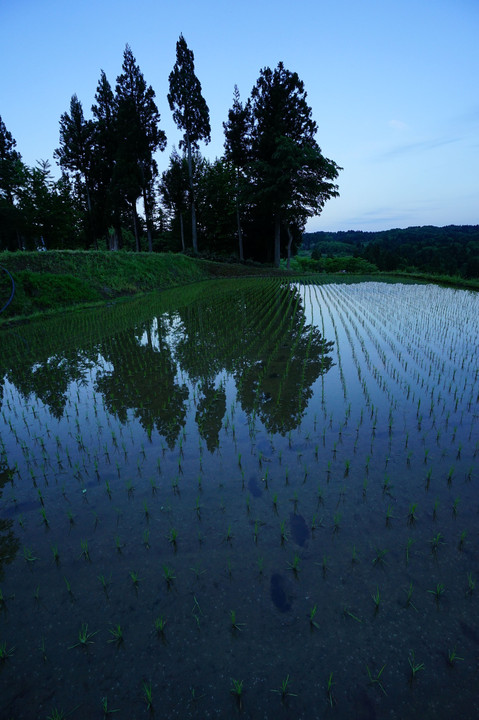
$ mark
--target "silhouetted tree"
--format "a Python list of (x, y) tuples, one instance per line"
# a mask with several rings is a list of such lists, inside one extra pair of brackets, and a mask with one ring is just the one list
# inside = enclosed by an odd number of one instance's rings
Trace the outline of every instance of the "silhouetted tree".
[(92, 214), (91, 185), (92, 146), (93, 124), (92, 120), (85, 120), (82, 105), (76, 94), (71, 97), (70, 108), (70, 113), (64, 112), (60, 119), (60, 147), (54, 151), (54, 155), (63, 170), (72, 172), (76, 177), (79, 187), (84, 190), (87, 210), (87, 236), (89, 241), (93, 241)]
[(263, 69), (251, 94), (253, 126), (252, 133), (252, 150), (251, 179), (257, 201), (266, 207), (274, 223), (274, 265), (279, 267), (281, 225), (301, 227), (306, 217), (320, 213), (327, 199), (338, 195), (337, 186), (333, 182), (337, 177), (340, 169), (335, 162), (323, 157), (315, 139), (317, 126), (312, 117), (312, 112), (307, 102), (303, 83), (297, 74), (291, 72), (280, 62), (274, 71), (267, 67)]
[(240, 100), (239, 88), (235, 85), (234, 92), (233, 105), (228, 114), (228, 121), (223, 124), (225, 136), (225, 159), (231, 163), (235, 170), (235, 197), (238, 239), (239, 258), (242, 262), (244, 258), (242, 225), (241, 224), (241, 200), (245, 185), (246, 171), (251, 154), (251, 111), (250, 100), (244, 106)]
[(169, 88), (168, 101), (173, 114), (173, 118), (177, 126), (184, 134), (180, 146), (185, 148), (187, 152), (190, 186), (190, 197), (192, 224), (192, 241), (194, 252), (198, 250), (197, 239), (196, 214), (192, 160), (192, 150), (199, 149), (198, 142), (203, 139), (207, 144), (210, 140), (210, 131), (209, 111), (201, 91), (201, 85), (195, 73), (194, 64), (194, 54), (188, 47), (182, 33), (176, 45), (176, 62), (169, 78)]
[(148, 240), (148, 250), (152, 250), (152, 208), (154, 196), (153, 185), (158, 173), (157, 164), (153, 154), (158, 150), (163, 150), (166, 146), (166, 134), (159, 128), (160, 116), (154, 100), (155, 94), (151, 86), (147, 86), (143, 76), (128, 44), (124, 50), (123, 73), (117, 77), (116, 94), (119, 141), (118, 146), (119, 160), (118, 164), (120, 171), (117, 175), (117, 181), (122, 184), (131, 206), (137, 249), (140, 249), (138, 235), (136, 208), (136, 200), (142, 194)]

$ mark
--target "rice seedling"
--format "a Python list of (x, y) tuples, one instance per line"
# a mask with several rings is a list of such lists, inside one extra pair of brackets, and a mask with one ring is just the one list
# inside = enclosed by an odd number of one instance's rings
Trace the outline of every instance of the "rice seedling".
[(335, 700), (333, 692), (333, 687), (335, 684), (333, 681), (333, 672), (331, 672), (328, 678), (326, 689), (327, 699), (330, 706), (332, 708), (335, 702)]
[(412, 607), (417, 613), (417, 609), (416, 607), (412, 601), (413, 585), (412, 580), (409, 584), (409, 586), (406, 590), (407, 594), (406, 603), (406, 607)]
[(471, 572), (467, 573), (468, 587), (466, 592), (470, 595), (474, 592), (476, 581), (473, 577)]
[(376, 685), (380, 688), (384, 695), (387, 696), (387, 694), (382, 684), (381, 679), (382, 674), (386, 665), (385, 663), (378, 672), (373, 676), (368, 666), (366, 666), (369, 679), (369, 684), (373, 686)]
[(177, 535), (178, 535), (177, 531), (174, 527), (172, 528), (171, 528), (169, 533), (168, 538), (169, 543), (173, 545), (176, 550), (177, 546)]
[(447, 658), (448, 664), (453, 668), (457, 661), (462, 661), (465, 659), (462, 657), (458, 656), (456, 652), (456, 648), (454, 647), (453, 649), (449, 649), (448, 651)]
[(342, 516), (340, 513), (335, 513), (333, 516), (333, 531), (334, 533), (338, 532), (340, 528), (340, 524)]
[(243, 680), (240, 681), (232, 678), (231, 683), (232, 681), (232, 686), (230, 692), (235, 698), (241, 711), (242, 707), (243, 687)]
[(372, 561), (373, 566), (380, 565), (387, 565), (387, 564), (384, 558), (388, 551), (387, 549), (376, 548), (376, 554)]
[(280, 524), (280, 530), (281, 544), (284, 544), (288, 539), (288, 534), (286, 528), (286, 522), (284, 519)]
[(358, 623), (362, 623), (362, 620), (350, 610), (348, 606), (344, 606), (343, 609), (343, 614), (345, 617), (349, 617), (353, 619)]
[(411, 525), (415, 523), (417, 519), (417, 503), (411, 503), (409, 507), (409, 509), (407, 517), (407, 523)]
[(152, 691), (152, 683), (143, 682), (142, 686), (143, 692), (143, 698), (146, 703), (147, 710), (151, 711), (153, 710)]
[(82, 623), (81, 627), (78, 633), (78, 642), (71, 646), (69, 646), (69, 649), (80, 647), (84, 649), (88, 649), (88, 645), (93, 644), (92, 638), (100, 631), (90, 632), (88, 629), (88, 624)]
[(72, 590), (71, 585), (67, 578), (64, 575), (64, 579), (66, 586), (67, 591), (71, 598), (73, 599), (74, 597)]
[(28, 564), (32, 565), (38, 558), (34, 556), (30, 548), (29, 548), (25, 546), (23, 548), (23, 552), (24, 558)]
[(230, 627), (232, 631), (241, 631), (242, 627), (246, 624), (244, 623), (238, 623), (236, 619), (236, 613), (233, 609), (230, 612)]
[(108, 707), (108, 701), (107, 696), (103, 696), (100, 700), (101, 707), (102, 713), (103, 711), (104, 719), (109, 717), (108, 716), (117, 712), (120, 712), (120, 709), (112, 709)]
[(92, 562), (91, 561), (88, 545), (88, 541), (86, 540), (81, 540), (80, 545), (81, 543), (81, 552), (79, 558), (84, 557), (88, 562)]
[(97, 576), (99, 581), (100, 581), (102, 587), (106, 594), (108, 594), (108, 591), (111, 584), (111, 572), (108, 578), (107, 578), (102, 574), (98, 576)]
[(163, 565), (163, 576), (165, 580), (168, 587), (172, 584), (176, 577), (173, 570), (167, 565)]
[(123, 643), (124, 639), (123, 634), (123, 630), (120, 624), (117, 625), (109, 629), (109, 631), (112, 636), (112, 638), (108, 640), (108, 643), (115, 643), (118, 647)]
[(131, 571), (130, 570), (129, 575), (132, 581), (134, 587), (137, 589), (139, 585), (141, 579), (135, 571)]
[(387, 508), (386, 515), (386, 526), (389, 526), (391, 520), (395, 517), (392, 512), (392, 509), (390, 504), (389, 503)]
[(156, 617), (154, 621), (154, 629), (157, 636), (159, 636), (164, 637), (165, 633), (165, 630), (167, 622), (163, 615), (159, 615), (161, 616)]
[(408, 662), (410, 667), (411, 672), (410, 677), (411, 683), (415, 679), (418, 672), (424, 669), (424, 663), (417, 663), (415, 659), (415, 654), (412, 649), (408, 658)]
[(10, 657), (12, 657), (16, 649), (15, 647), (7, 647), (7, 645), (6, 641), (2, 641), (4, 642), (0, 642), (0, 662), (4, 662)]
[(287, 697), (291, 696), (292, 697), (296, 697), (297, 695), (289, 690), (290, 686), (290, 678), (289, 674), (282, 680), (280, 689), (272, 689), (271, 691), (281, 696), (282, 701), (285, 701)]
[(198, 628), (200, 628), (200, 619), (203, 614), (202, 610), (196, 597), (195, 595), (194, 598), (194, 604), (191, 612), (196, 622)]
[(430, 542), (432, 551), (433, 553), (437, 553), (438, 549), (439, 549), (440, 545), (444, 544), (443, 537), (443, 535), (439, 532), (432, 538)]
[(440, 599), (443, 595), (445, 591), (445, 586), (441, 583), (437, 583), (435, 588), (431, 590), (426, 591), (434, 596), (438, 603)]
[(377, 587), (376, 591), (371, 597), (374, 603), (375, 609), (375, 613), (377, 613), (379, 609), (381, 600), (380, 594), (378, 586)]
[(299, 555), (295, 552), (292, 562), (287, 562), (287, 567), (291, 570), (292, 570), (295, 575), (297, 575), (301, 569), (299, 565), (300, 563), (300, 559)]
[(318, 624), (315, 620), (314, 618), (316, 617), (317, 611), (317, 605), (315, 604), (311, 609), (309, 615), (309, 620), (311, 629), (312, 628), (320, 629)]
[(51, 548), (52, 549), (53, 559), (56, 565), (57, 564), (58, 565), (60, 561), (59, 550), (58, 552), (58, 547), (55, 543)]
[(142, 539), (143, 544), (146, 549), (150, 549), (150, 532), (149, 528), (147, 528), (143, 530)]

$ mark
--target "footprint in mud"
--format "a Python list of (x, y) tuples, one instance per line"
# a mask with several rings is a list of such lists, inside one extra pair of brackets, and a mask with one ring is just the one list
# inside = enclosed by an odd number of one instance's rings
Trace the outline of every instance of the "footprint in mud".
[(271, 577), (270, 586), (270, 591), (271, 599), (277, 609), (283, 613), (290, 611), (292, 607), (293, 597), (292, 589), (289, 585), (288, 581), (281, 575), (275, 572)]
[(310, 536), (310, 532), (308, 527), (303, 516), (295, 513), (290, 513), (290, 522), (291, 534), (293, 539), (295, 543), (303, 548)]
[(251, 476), (248, 481), (247, 485), (249, 490), (253, 496), (254, 497), (260, 497), (262, 494), (262, 489), (255, 476)]

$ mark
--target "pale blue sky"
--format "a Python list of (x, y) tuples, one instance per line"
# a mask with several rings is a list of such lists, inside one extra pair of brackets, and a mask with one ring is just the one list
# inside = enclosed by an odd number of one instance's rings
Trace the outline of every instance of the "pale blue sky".
[(319, 130), (317, 138), (324, 154), (345, 168), (339, 177), (340, 198), (328, 202), (321, 216), (310, 221), (307, 230), (376, 230), (415, 225), (479, 224), (479, 0), (307, 0), (266, 2), (259, 0), (235, 2), (211, 0), (0, 0), (0, 114), (28, 166), (43, 158), (53, 162), (53, 152), (59, 143), (59, 116), (69, 108), (71, 95), (76, 92), (88, 118), (102, 68), (113, 86), (120, 72), (125, 44), (129, 43), (148, 84), (153, 87), (169, 147), (158, 158), (160, 170), (166, 169), (170, 153), (181, 137), (173, 122), (166, 97), (178, 34), (182, 33), (195, 55), (195, 65), (211, 115), (212, 142), (200, 149), (211, 160), (223, 153), (223, 128), (236, 82), (245, 101), (263, 66), (275, 67), (280, 60), (303, 79)]

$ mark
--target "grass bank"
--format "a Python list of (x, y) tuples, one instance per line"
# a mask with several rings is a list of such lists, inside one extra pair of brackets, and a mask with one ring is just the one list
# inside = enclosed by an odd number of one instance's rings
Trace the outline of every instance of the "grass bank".
[[(46, 252), (0, 252), (0, 267), (8, 270), (15, 282), (15, 294), (8, 306), (0, 315), (0, 324), (29, 318), (39, 313), (54, 312), (62, 309), (92, 306), (158, 290), (163, 290), (220, 277), (263, 276), (312, 277), (318, 282), (318, 274), (310, 264), (293, 259), (290, 272), (283, 267), (277, 270), (266, 266), (244, 265), (236, 263), (222, 263), (170, 253), (156, 254), (121, 252), (116, 253), (96, 251), (50, 251)], [(370, 264), (351, 268), (351, 259), (346, 258), (347, 263), (320, 273), (321, 282), (353, 282), (368, 280), (411, 282), (432, 282), (479, 290), (479, 281), (420, 274), (371, 272)], [(10, 276), (0, 269), (0, 310), (8, 302), (12, 288)]]
[[(15, 283), (15, 293), (12, 301), (0, 316), (0, 322), (22, 319), (37, 314), (61, 309), (95, 304), (157, 290), (161, 290), (218, 277), (275, 274), (286, 274), (269, 268), (213, 262), (201, 259), (196, 259), (179, 254), (141, 254), (125, 252), (69, 251), (50, 251), (46, 252), (0, 252), (0, 267), (5, 268), (11, 273)], [(10, 277), (2, 270), (0, 274), (0, 309), (8, 302), (12, 287)]]

